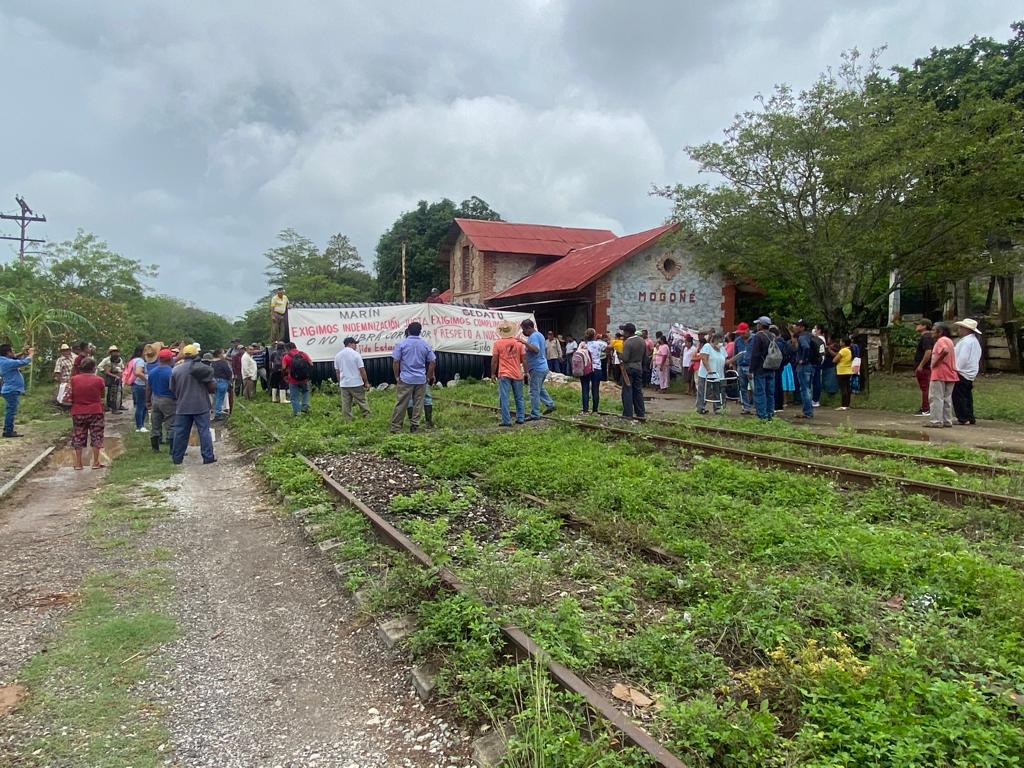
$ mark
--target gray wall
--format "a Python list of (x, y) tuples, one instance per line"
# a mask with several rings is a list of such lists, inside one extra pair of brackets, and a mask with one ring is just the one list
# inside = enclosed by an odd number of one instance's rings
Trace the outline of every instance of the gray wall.
[[(696, 328), (712, 327), (722, 328), (723, 279), (717, 274), (702, 276), (692, 264), (692, 257), (684, 250), (656, 245), (637, 254), (610, 273), (609, 320), (613, 332), (621, 323), (632, 322), (640, 329), (648, 328), (652, 337), (657, 330), (668, 331), (673, 322)], [(680, 269), (669, 278), (658, 268), (666, 257), (673, 259)]]

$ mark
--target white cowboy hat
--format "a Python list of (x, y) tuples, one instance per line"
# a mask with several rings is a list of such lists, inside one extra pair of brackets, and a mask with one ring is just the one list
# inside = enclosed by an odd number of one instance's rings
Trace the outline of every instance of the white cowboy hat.
[(510, 338), (515, 335), (515, 327), (509, 320), (503, 320), (496, 326), (496, 332), (499, 338)]
[(966, 318), (955, 322), (955, 325), (962, 326), (979, 335), (983, 334), (978, 328), (978, 324), (976, 320), (970, 318)]

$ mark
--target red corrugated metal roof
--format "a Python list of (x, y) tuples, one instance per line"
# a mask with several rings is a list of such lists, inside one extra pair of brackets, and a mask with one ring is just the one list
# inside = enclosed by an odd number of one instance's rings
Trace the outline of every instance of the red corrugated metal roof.
[(497, 300), (541, 293), (579, 290), (644, 248), (649, 246), (666, 233), (675, 229), (679, 225), (669, 224), (646, 231), (625, 236), (574, 250), (564, 257), (533, 272), (490, 299)]
[(562, 257), (574, 249), (616, 239), (615, 234), (608, 230), (511, 223), (457, 218), (455, 222), (471, 241), (478, 251), (496, 253), (510, 253)]
[(453, 298), (453, 291), (450, 287), (439, 295), (441, 302), (446, 303), (451, 303)]

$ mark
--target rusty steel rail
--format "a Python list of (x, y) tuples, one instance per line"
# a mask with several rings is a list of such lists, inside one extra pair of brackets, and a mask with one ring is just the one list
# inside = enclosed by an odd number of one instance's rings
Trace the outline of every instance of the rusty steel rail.
[[(507, 642), (521, 658), (529, 658), (533, 663), (544, 666), (550, 678), (562, 689), (580, 696), (592, 710), (610, 723), (629, 744), (644, 751), (662, 768), (689, 768), (686, 764), (620, 711), (613, 703), (564, 665), (554, 660), (522, 630), (510, 624), (501, 624), (500, 629)], [(302, 453), (296, 453), (297, 457), (319, 476), (326, 486), (340, 498), (365, 516), (379, 538), (394, 549), (403, 552), (422, 566), (434, 572), (443, 585), (456, 593), (472, 596), (470, 591), (448, 568), (435, 566), (430, 557), (405, 535), (340, 484)], [(250, 413), (250, 417), (265, 431), (273, 437), (279, 439), (276, 433), (254, 414)]]
[[(1015, 467), (987, 464), (977, 464), (960, 460), (914, 454), (906, 454), (895, 451), (828, 442), (821, 442), (810, 439), (768, 434), (704, 425), (690, 424), (672, 420), (647, 417), (645, 423), (663, 425), (705, 433), (749, 440), (764, 440), (808, 447), (818, 450), (892, 459), (907, 459), (919, 464), (944, 467), (964, 472), (983, 473), (998, 475), (1013, 475), (1024, 472), (1024, 467)], [(601, 410), (601, 416), (615, 416)]]
[(53, 445), (44, 450), (24, 467), (10, 480), (0, 488), (0, 498), (2, 498), (10, 493), (18, 484), (22, 480), (54, 452), (55, 448)]
[[(955, 506), (974, 501), (1024, 509), (1024, 498), (963, 488), (862, 470), (841, 467), (807, 460), (784, 457), (697, 441), (629, 430), (584, 422), (576, 422), (563, 418), (544, 416), (548, 420), (583, 430), (602, 432), (635, 440), (674, 446), (694, 451), (716, 454), (752, 462), (760, 465), (795, 470), (803, 472), (840, 478), (868, 486), (885, 483), (890, 483), (910, 492), (919, 493)], [(447, 400), (451, 403), (494, 411), (500, 410), (495, 406), (458, 400)]]

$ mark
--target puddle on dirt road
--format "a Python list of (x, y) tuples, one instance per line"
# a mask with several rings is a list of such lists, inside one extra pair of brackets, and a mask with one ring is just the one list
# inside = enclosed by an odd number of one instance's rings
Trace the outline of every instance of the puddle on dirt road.
[[(101, 460), (105, 465), (124, 452), (123, 440), (119, 437), (104, 437), (104, 445), (100, 453)], [(56, 467), (73, 467), (75, 462), (75, 454), (73, 449), (69, 447), (63, 447), (55, 450), (50, 457), (50, 465)], [(91, 461), (91, 449), (87, 448), (83, 452), (83, 460), (86, 464)]]

